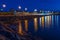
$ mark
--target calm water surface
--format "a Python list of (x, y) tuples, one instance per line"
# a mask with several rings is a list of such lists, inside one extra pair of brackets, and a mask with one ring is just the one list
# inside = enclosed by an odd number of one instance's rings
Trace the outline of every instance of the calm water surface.
[(30, 19), (28, 22), (28, 26), (24, 27), (27, 28), (29, 29), (25, 29), (29, 31), (27, 32), (31, 32), (33, 36), (38, 36), (46, 40), (60, 40), (60, 15), (52, 15), (50, 16), (45, 16), (38, 18)]

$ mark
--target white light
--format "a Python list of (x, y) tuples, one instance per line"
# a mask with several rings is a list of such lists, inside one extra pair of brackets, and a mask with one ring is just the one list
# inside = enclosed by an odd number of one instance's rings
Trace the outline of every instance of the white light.
[(5, 9), (6, 5), (5, 4), (2, 5)]
[(24, 9), (27, 10), (27, 8)]
[(34, 9), (34, 11), (37, 11), (37, 9)]
[(21, 6), (18, 6), (19, 9), (21, 9)]

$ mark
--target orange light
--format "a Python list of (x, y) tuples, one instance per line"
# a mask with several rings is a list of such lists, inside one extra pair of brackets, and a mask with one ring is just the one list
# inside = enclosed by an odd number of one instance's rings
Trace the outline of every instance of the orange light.
[(19, 21), (19, 34), (23, 35), (22, 24), (21, 26), (21, 21)]
[(25, 20), (25, 30), (28, 31), (28, 20)]
[(44, 17), (41, 18), (42, 27), (44, 28)]
[(34, 26), (36, 32), (38, 28), (37, 18), (34, 18)]

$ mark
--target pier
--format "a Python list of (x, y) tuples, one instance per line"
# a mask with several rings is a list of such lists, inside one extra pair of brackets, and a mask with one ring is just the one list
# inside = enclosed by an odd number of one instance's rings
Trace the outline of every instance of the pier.
[[(53, 13), (45, 14), (37, 14), (29, 13), (30, 14), (25, 13), (27, 14), (23, 13), (18, 14), (20, 13), (16, 13), (16, 15), (12, 13), (10, 14), (2, 14), (4, 13), (0, 14), (0, 24), (4, 26), (3, 27), (11, 32), (15, 32), (20, 34), (23, 35), (23, 31), (28, 31), (28, 23), (29, 19), (30, 19), (34, 20), (34, 24), (35, 30), (36, 32), (38, 28), (37, 29), (38, 22), (39, 21), (37, 21), (39, 17), (41, 17), (53, 15), (60, 15), (60, 14), (56, 13), (52, 14)], [(17, 30), (15, 31), (8, 27), (10, 24), (17, 24), (17, 28), (16, 26)], [(25, 26), (24, 27), (25, 30), (23, 30), (22, 23), (23, 21)], [(44, 21), (43, 18), (40, 20)], [(44, 25), (43, 24), (43, 26), (44, 26)]]

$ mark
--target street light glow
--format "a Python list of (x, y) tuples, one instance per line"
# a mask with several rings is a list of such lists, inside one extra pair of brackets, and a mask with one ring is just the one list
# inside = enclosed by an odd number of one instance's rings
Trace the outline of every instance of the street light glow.
[(2, 5), (4, 9), (6, 6), (5, 4)]
[(34, 9), (34, 11), (37, 11), (37, 9)]
[(25, 8), (25, 12), (27, 9), (28, 8)]
[(21, 9), (21, 6), (18, 6), (19, 9)]

